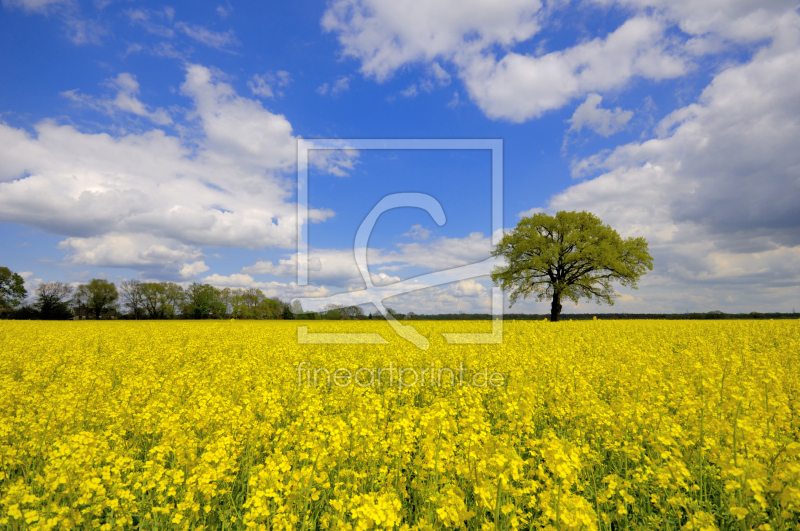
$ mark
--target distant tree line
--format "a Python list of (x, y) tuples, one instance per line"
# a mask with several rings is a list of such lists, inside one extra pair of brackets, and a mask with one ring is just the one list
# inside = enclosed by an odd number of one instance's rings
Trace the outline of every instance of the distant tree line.
[[(76, 287), (62, 282), (49, 282), (39, 285), (34, 291), (32, 302), (24, 303), (28, 295), (22, 276), (0, 266), (0, 318), (17, 319), (177, 319), (318, 319), (341, 320), (383, 318), (378, 315), (366, 315), (360, 306), (329, 305), (320, 312), (304, 312), (299, 302), (290, 303), (274, 297), (268, 297), (258, 288), (218, 288), (207, 284), (193, 283), (187, 287), (171, 282), (144, 282), (137, 280), (125, 280), (118, 285), (105, 279), (93, 279)], [(398, 318), (404, 317), (389, 309)]]
[[(33, 300), (25, 304), (28, 294), (22, 277), (5, 267), (0, 267), (0, 318), (13, 319), (202, 319), (264, 319), (379, 320), (384, 318), (378, 311), (366, 314), (360, 306), (329, 305), (318, 312), (304, 311), (299, 304), (268, 297), (257, 288), (219, 288), (206, 284), (194, 283), (187, 287), (171, 282), (142, 282), (138, 280), (124, 280), (118, 286), (104, 279), (93, 279), (76, 287), (62, 282), (49, 282), (39, 285), (34, 291)], [(757, 312), (729, 314), (717, 310), (703, 313), (691, 312), (676, 314), (601, 313), (563, 314), (563, 320), (666, 319), (779, 319), (800, 317), (797, 313)], [(433, 314), (399, 313), (391, 308), (386, 309), (397, 320), (485, 320), (493, 318), (490, 314), (457, 313)], [(548, 314), (505, 313), (502, 318), (506, 320), (540, 320), (550, 318)]]

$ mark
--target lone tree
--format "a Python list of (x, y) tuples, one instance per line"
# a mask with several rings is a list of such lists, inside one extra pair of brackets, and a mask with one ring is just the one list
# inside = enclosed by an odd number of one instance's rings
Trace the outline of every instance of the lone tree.
[(494, 283), (510, 294), (511, 306), (520, 298), (534, 296), (539, 300), (552, 299), (550, 321), (558, 321), (563, 299), (568, 298), (575, 302), (584, 297), (613, 305), (616, 295), (611, 286), (612, 280), (637, 290), (636, 282), (648, 270), (652, 270), (653, 260), (649, 254), (647, 241), (642, 237), (623, 239), (612, 229), (591, 213), (560, 211), (554, 217), (541, 213), (522, 219), (515, 229), (503, 236), (492, 254), (505, 259), (506, 265), (495, 268), (491, 276)]

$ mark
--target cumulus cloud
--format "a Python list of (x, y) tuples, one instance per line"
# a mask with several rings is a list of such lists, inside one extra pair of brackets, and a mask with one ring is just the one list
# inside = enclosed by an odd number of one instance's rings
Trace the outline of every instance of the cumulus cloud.
[[(24, 223), (67, 238), (60, 244), (70, 263), (126, 267), (179, 274), (187, 265), (202, 259), (202, 246), (261, 248), (265, 247), (294, 248), (296, 229), (296, 205), (292, 202), (293, 180), (285, 175), (295, 168), (296, 138), (286, 117), (265, 110), (260, 103), (237, 95), (231, 86), (217, 79), (208, 68), (190, 64), (180, 91), (194, 103), (191, 118), (197, 132), (190, 145), (158, 129), (115, 136), (103, 133), (89, 133), (47, 119), (34, 127), (35, 135), (0, 122), (0, 221)], [(136, 83), (132, 76), (119, 76), (113, 81), (130, 95)], [(310, 219), (320, 221), (332, 215), (330, 211), (311, 209)], [(343, 150), (338, 153), (345, 161), (356, 154)], [(129, 110), (137, 108), (129, 101)]]
[(460, 75), (473, 99), (490, 118), (519, 122), (538, 117), (546, 111), (560, 108), (573, 99), (589, 92), (602, 91), (620, 88), (635, 77), (657, 80), (677, 77), (685, 73), (687, 66), (679, 54), (670, 49), (664, 38), (665, 26), (656, 19), (642, 16), (630, 19), (605, 38), (597, 38), (564, 50), (552, 52), (538, 57), (511, 52), (498, 61), (493, 55), (473, 55), (459, 60), (463, 68)]
[(322, 20), (324, 30), (336, 33), (345, 55), (361, 60), (361, 72), (380, 81), (388, 79), (399, 67), (419, 61), (434, 61), (439, 56), (448, 58), (457, 50), (467, 47), (481, 49), (493, 44), (509, 45), (530, 37), (540, 28), (535, 16), (543, 4), (538, 0), (514, 0), (500, 3), (483, 0), (449, 0), (438, 2), (417, 2), (410, 0), (393, 1), (373, 0), (338, 0), (331, 3)]
[(192, 65), (187, 70), (186, 78), (181, 87), (181, 92), (193, 100), (196, 108), (195, 116), (201, 124), (204, 136), (202, 140), (208, 156), (233, 164), (239, 161), (254, 167), (270, 169), (287, 169), (294, 163), (296, 158), (296, 140), (292, 133), (292, 126), (284, 116), (267, 111), (258, 101), (239, 96), (230, 85), (216, 80), (213, 72), (204, 66)]
[(574, 131), (579, 132), (585, 127), (593, 131), (602, 136), (607, 137), (623, 129), (633, 116), (633, 111), (625, 111), (618, 107), (613, 110), (605, 109), (598, 107), (602, 101), (602, 96), (593, 93), (588, 96), (584, 103), (577, 107), (570, 120), (570, 131)]
[(382, 83), (402, 67), (421, 63), (438, 73), (443, 61), (454, 67), (473, 101), (491, 118), (520, 122), (534, 118), (589, 94), (621, 89), (637, 77), (656, 81), (681, 76), (691, 70), (695, 56), (722, 51), (732, 44), (754, 42), (773, 37), (781, 25), (794, 16), (795, 2), (789, 0), (718, 2), (705, 2), (654, 0), (594, 0), (598, 7), (609, 10), (623, 8), (629, 18), (606, 36), (584, 41), (550, 52), (521, 53), (514, 50), (515, 45), (532, 41), (560, 9), (571, 9), (567, 2), (552, 2), (545, 6), (539, 0), (517, 0), (499, 3), (481, 0), (418, 3), (408, 0), (336, 0), (330, 4), (322, 19), (323, 28), (337, 35), (343, 55), (360, 61), (362, 73)]
[(195, 261), (203, 256), (199, 247), (184, 244), (172, 239), (153, 236), (146, 234), (110, 233), (92, 237), (70, 237), (60, 242), (58, 247), (66, 252), (67, 262), (77, 265), (124, 267), (157, 272), (173, 273), (182, 271), (189, 261)]
[(780, 20), (790, 14), (797, 6), (795, 0), (718, 0), (706, 2), (698, 2), (691, 0), (593, 0), (594, 3), (605, 6), (619, 4), (639, 10), (656, 9), (667, 19), (673, 21), (685, 33), (693, 37), (688, 43), (690, 49), (714, 51), (726, 41), (744, 43), (756, 41), (772, 37), (780, 24)]
[(180, 275), (185, 278), (191, 278), (195, 277), (204, 272), (209, 270), (210, 268), (206, 265), (204, 261), (196, 261), (190, 263), (188, 262), (183, 265), (179, 271)]

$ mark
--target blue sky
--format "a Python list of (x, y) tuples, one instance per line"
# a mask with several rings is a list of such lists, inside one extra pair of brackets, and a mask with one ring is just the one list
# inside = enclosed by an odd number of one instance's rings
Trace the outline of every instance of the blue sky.
[[(504, 226), (511, 229), (526, 212), (588, 209), (625, 236), (646, 236), (656, 263), (637, 291), (622, 290), (614, 308), (585, 303), (565, 311), (790, 311), (798, 305), (800, 265), (800, 88), (794, 79), (800, 68), (800, 15), (795, 1), (586, 0), (582, 1), (489, 0), (348, 0), (253, 3), (160, 3), (127, 1), (3, 0), (0, 18), (0, 240), (2, 264), (24, 274), (29, 289), (48, 279), (79, 283), (90, 278), (196, 281), (234, 287), (254, 286), (280, 298), (329, 295), (363, 287), (353, 256), (353, 237), (364, 216), (388, 193), (424, 192), (437, 198), (448, 218), (441, 228), (421, 209), (398, 209), (382, 215), (369, 241), (371, 273), (382, 284), (487, 258), (491, 245), (491, 157), (488, 151), (313, 151), (309, 173), (311, 286), (296, 285), (296, 144), (298, 138), (484, 138), (504, 140)], [(477, 278), (397, 297), (386, 303), (406, 312), (488, 311), (490, 281)], [(515, 310), (545, 313), (548, 305), (525, 300)]]

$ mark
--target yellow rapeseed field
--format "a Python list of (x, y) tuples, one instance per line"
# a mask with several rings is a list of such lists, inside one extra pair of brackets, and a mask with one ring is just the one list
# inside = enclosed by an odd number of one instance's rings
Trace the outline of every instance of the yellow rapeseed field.
[[(310, 332), (378, 331), (391, 341), (389, 345), (299, 345), (295, 322), (0, 322), (0, 529), (399, 529), (546, 529), (550, 530), (639, 529), (800, 529), (800, 321), (683, 322), (650, 321), (506, 322), (504, 345), (447, 345), (440, 333), (489, 329), (486, 322), (418, 322), (413, 325), (432, 343), (426, 352), (395, 336), (385, 322), (311, 322)], [(375, 369), (406, 369), (401, 384), (397, 370), (375, 377)]]

